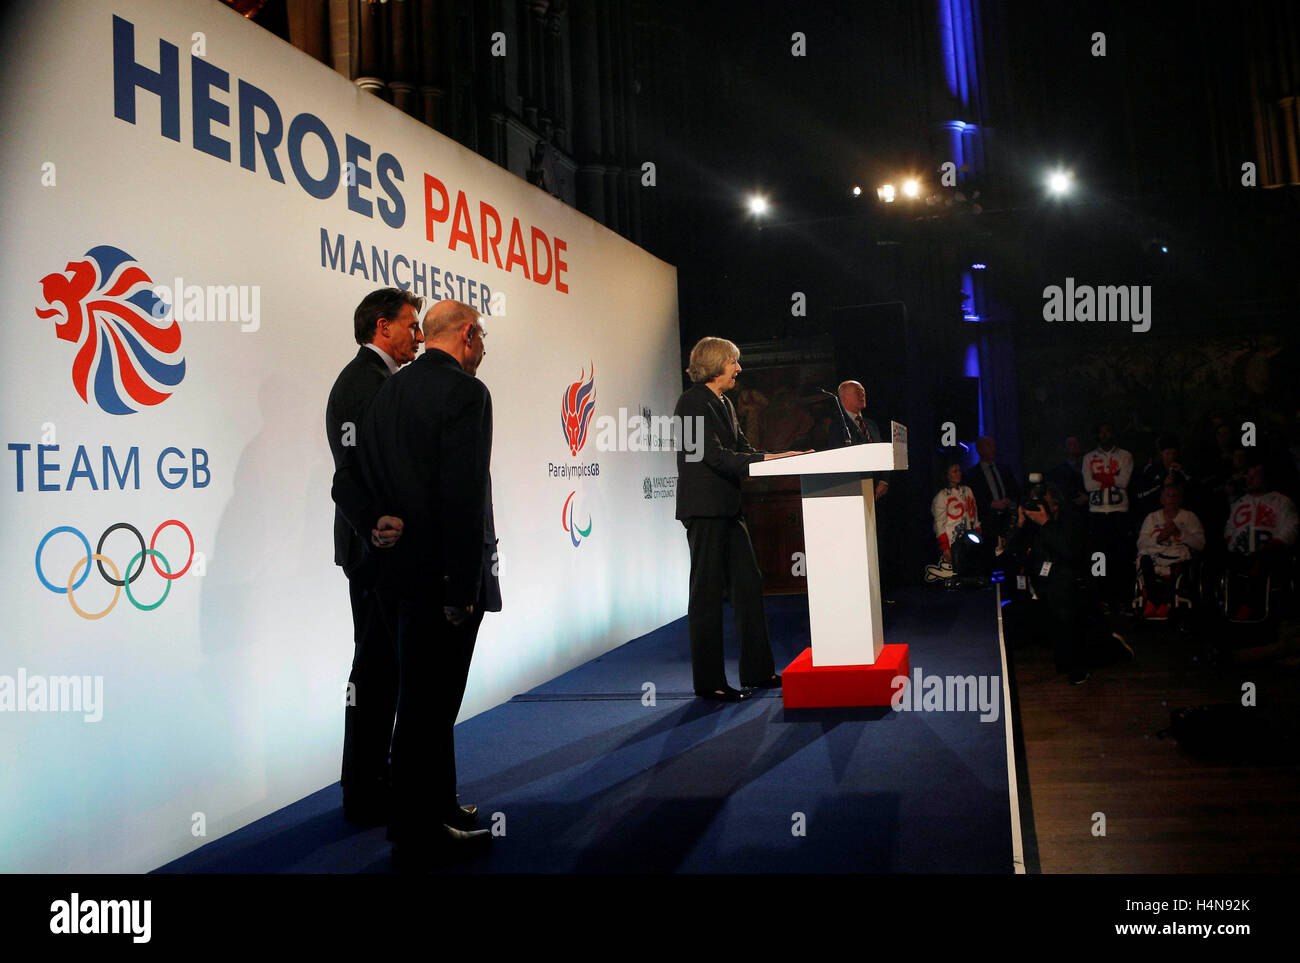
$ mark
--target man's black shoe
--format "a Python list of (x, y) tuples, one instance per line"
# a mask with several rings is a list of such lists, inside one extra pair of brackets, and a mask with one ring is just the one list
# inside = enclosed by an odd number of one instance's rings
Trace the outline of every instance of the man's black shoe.
[(712, 701), (727, 702), (739, 702), (752, 698), (752, 693), (749, 689), (738, 690), (728, 686), (721, 690), (708, 692), (695, 692), (698, 697)]
[(394, 842), (392, 853), (394, 871), (399, 872), (420, 872), (486, 853), (492, 846), (492, 833), (487, 830), (461, 831), (449, 826), (443, 825), (433, 832), (432, 839), (422, 839), (417, 842)]
[(770, 679), (747, 686), (750, 689), (768, 689), (781, 688), (782, 682), (780, 675), (773, 675)]
[(478, 809), (477, 805), (471, 805), (460, 806), (447, 818), (446, 825), (454, 829), (468, 832), (476, 827), (478, 820)]

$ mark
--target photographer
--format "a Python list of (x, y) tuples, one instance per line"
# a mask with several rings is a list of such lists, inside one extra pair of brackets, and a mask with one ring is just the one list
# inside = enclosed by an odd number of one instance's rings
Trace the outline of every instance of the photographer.
[(1085, 631), (1091, 620), (1085, 531), (1075, 512), (1063, 511), (1064, 498), (1056, 484), (1042, 483), (1041, 476), (1031, 476), (1031, 489), (1019, 508), (1008, 550), (1025, 561), (1025, 568), (1043, 616), (1041, 625), (1051, 636), (1058, 671), (1067, 673), (1071, 684), (1080, 685), (1089, 678), (1087, 654), (1085, 648)]

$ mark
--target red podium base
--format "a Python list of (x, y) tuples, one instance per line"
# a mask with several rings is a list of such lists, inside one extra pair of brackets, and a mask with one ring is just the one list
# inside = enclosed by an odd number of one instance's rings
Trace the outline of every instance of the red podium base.
[(889, 706), (897, 690), (890, 686), (896, 676), (908, 676), (910, 672), (909, 646), (905, 644), (885, 644), (877, 661), (871, 665), (841, 666), (813, 666), (811, 647), (805, 649), (784, 671), (782, 678), (783, 703), (786, 708), (803, 708)]

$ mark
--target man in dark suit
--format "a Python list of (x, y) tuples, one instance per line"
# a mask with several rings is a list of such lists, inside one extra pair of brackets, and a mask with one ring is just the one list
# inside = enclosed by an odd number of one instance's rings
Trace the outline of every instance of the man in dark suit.
[[(779, 688), (763, 609), (762, 579), (742, 515), (740, 482), (751, 463), (795, 453), (765, 454), (754, 451), (740, 430), (734, 408), (723, 392), (734, 388), (740, 371), (738, 347), (723, 338), (704, 338), (693, 347), (687, 374), (694, 383), (677, 401), (673, 417), (683, 428), (683, 444), (677, 455), (676, 516), (686, 528), (691, 560), (688, 618), (694, 690), (699, 697), (732, 703), (750, 697), (750, 688)], [(731, 601), (741, 648), (740, 671), (741, 690), (732, 689), (726, 681), (722, 637), (722, 612), (724, 596)]]
[[(888, 442), (892, 440), (884, 436), (875, 422), (863, 414), (866, 402), (865, 388), (861, 383), (853, 380), (846, 380), (839, 385), (837, 391), (841, 409), (840, 430), (836, 432), (833, 426), (831, 438), (838, 438), (837, 447), (845, 447), (853, 445)], [(878, 501), (889, 489), (888, 481), (877, 480), (875, 488), (875, 497)]]
[[(354, 629), (354, 655), (345, 710), (345, 728), (341, 778), (345, 819), (377, 825), (386, 821), (389, 798), (389, 754), (397, 696), (397, 666), (394, 630), (385, 624), (379, 596), (385, 588), (375, 580), (376, 568), (363, 542), (336, 507), (334, 525), (335, 562), (348, 578)], [(385, 380), (402, 365), (413, 360), (423, 339), (417, 312), (421, 299), (395, 288), (383, 288), (368, 294), (354, 311), (354, 338), (360, 346), (355, 357), (341, 370), (329, 394), (326, 413), (327, 435), (336, 470), (343, 465), (347, 449), (353, 446), (360, 421)]]
[(397, 647), (400, 683), (392, 745), (393, 813), (388, 825), (396, 865), (417, 868), (429, 860), (481, 851), (492, 842), (488, 830), (470, 831), (478, 808), (458, 806), (453, 733), (483, 612), (501, 610), (489, 468), (492, 439), (492, 412), (489, 391), (474, 375), (484, 356), (484, 333), (477, 311), (459, 302), (441, 301), (427, 313), (424, 324), (425, 352), (416, 362), (384, 383), (362, 422), (354, 454), (335, 475), (334, 498), (355, 531), (370, 531), (384, 513), (401, 519), (392, 549), (378, 557), (396, 596)]
[(976, 448), (981, 460), (968, 472), (968, 483), (975, 497), (979, 515), (986, 535), (994, 537), (1009, 535), (1011, 527), (1017, 523), (1015, 508), (1020, 499), (1021, 489), (1014, 472), (1007, 467), (996, 463), (996, 444), (992, 438), (982, 437), (976, 440)]

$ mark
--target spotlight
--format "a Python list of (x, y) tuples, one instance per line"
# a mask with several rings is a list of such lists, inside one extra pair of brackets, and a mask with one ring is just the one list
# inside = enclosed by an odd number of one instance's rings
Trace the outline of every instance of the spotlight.
[(856, 197), (861, 195), (862, 191), (861, 186), (855, 185), (852, 189), (852, 195)]
[(910, 179), (904, 182), (903, 189), (904, 194), (910, 198), (915, 198), (919, 195), (920, 189), (919, 183), (914, 179)]
[(1062, 196), (1071, 192), (1073, 188), (1073, 179), (1070, 173), (1062, 170), (1058, 170), (1049, 174), (1047, 181), (1047, 185), (1050, 193), (1058, 196)]
[(752, 195), (749, 201), (749, 208), (750, 212), (756, 215), (761, 215), (766, 212), (768, 208), (768, 204), (765, 198), (757, 195)]
[(880, 200), (886, 203), (893, 203), (895, 200), (895, 187), (891, 184), (886, 184), (878, 189), (878, 196)]

